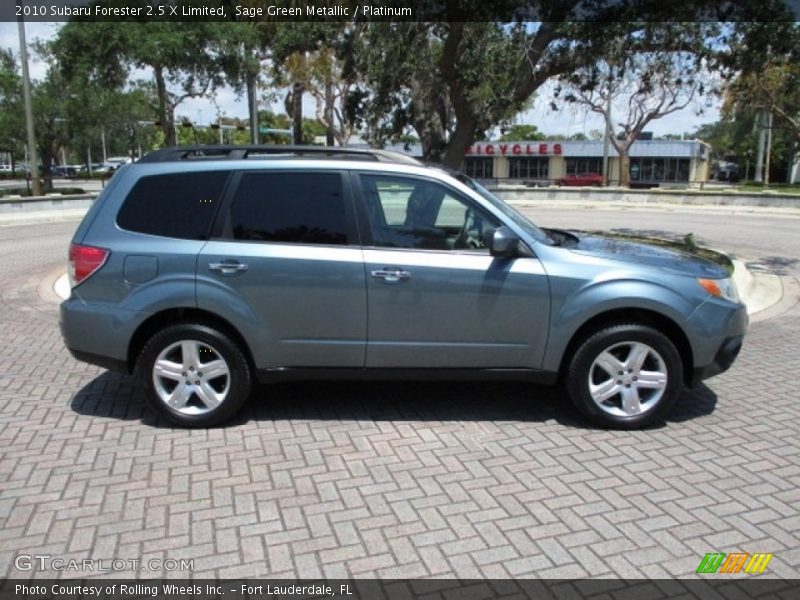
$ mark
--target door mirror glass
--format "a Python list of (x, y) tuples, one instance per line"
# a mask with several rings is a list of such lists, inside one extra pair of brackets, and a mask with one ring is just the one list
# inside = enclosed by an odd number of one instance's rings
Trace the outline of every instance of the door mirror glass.
[(502, 226), (495, 229), (489, 241), (490, 251), (491, 255), (497, 257), (513, 257), (517, 255), (519, 250), (519, 245), (520, 239), (511, 229), (506, 226)]

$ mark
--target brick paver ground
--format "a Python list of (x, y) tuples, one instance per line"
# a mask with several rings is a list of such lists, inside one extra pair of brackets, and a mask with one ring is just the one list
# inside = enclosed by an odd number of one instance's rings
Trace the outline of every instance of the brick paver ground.
[[(753, 325), (735, 368), (684, 394), (666, 426), (638, 433), (589, 429), (556, 390), (518, 384), (369, 383), (289, 384), (260, 388), (256, 400), (235, 424), (208, 431), (177, 430), (154, 418), (137, 397), (131, 379), (74, 361), (63, 347), (57, 327), (57, 299), (41, 282), (63, 270), (67, 242), (76, 222), (0, 228), (0, 576), (31, 577), (41, 573), (17, 570), (13, 564), (19, 555), (49, 555), (66, 559), (194, 559), (193, 573), (177, 570), (171, 576), (374, 577), (691, 577), (705, 552), (774, 552), (767, 576), (800, 577), (800, 348), (800, 308), (787, 305), (782, 315)], [(120, 571), (117, 575), (152, 577), (166, 574), (159, 570)], [(792, 247), (781, 246), (774, 256), (800, 256), (799, 241)], [(796, 275), (795, 263), (785, 260), (786, 276)], [(43, 573), (86, 577), (86, 573)]]

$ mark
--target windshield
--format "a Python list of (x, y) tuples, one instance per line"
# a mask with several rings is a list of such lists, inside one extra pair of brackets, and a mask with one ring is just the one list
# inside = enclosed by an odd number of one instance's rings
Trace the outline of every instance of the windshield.
[(538, 241), (551, 246), (554, 243), (552, 238), (544, 231), (515, 209), (497, 197), (479, 183), (462, 173), (454, 171), (448, 171), (452, 176), (478, 193), (506, 216), (519, 226), (529, 233)]

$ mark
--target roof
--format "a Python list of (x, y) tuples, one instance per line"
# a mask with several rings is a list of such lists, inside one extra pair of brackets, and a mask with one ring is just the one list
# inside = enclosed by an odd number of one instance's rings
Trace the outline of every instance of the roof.
[(362, 160), (376, 162), (401, 163), (419, 165), (418, 161), (408, 155), (385, 150), (315, 146), (273, 145), (186, 145), (163, 148), (149, 153), (140, 159), (138, 163), (155, 163), (189, 161), (226, 160), (238, 160), (293, 159), (312, 158), (317, 160), (332, 159)]

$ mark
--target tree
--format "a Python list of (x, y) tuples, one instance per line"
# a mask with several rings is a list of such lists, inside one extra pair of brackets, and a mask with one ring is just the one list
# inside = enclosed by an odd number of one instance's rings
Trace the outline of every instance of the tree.
[(556, 91), (557, 96), (563, 93), (566, 101), (584, 106), (590, 111), (602, 116), (610, 133), (609, 140), (619, 156), (619, 183), (623, 186), (630, 186), (630, 148), (649, 124), (653, 121), (686, 108), (707, 93), (708, 79), (705, 73), (704, 44), (710, 33), (709, 27), (702, 23), (678, 24), (653, 24), (643, 37), (637, 32), (617, 39), (605, 57), (570, 74), (560, 77), (565, 87)]
[(800, 144), (800, 23), (768, 22), (764, 23), (738, 23), (732, 49), (725, 64), (729, 78), (726, 86), (723, 112), (729, 116), (755, 107), (773, 113)]
[[(506, 7), (514, 3), (446, 2), (443, 22), (384, 23), (376, 22), (361, 23), (359, 41), (353, 52), (354, 63), (363, 79), (363, 97), (359, 107), (370, 141), (382, 145), (413, 128), (421, 141), (425, 159), (459, 167), (468, 146), (479, 137), (523, 110), (533, 95), (546, 81), (591, 64), (608, 52), (608, 40), (650, 29), (649, 23), (675, 19), (667, 3), (644, 0), (619, 0), (615, 2), (600, 0), (554, 0), (528, 3), (537, 13), (533, 23), (478, 22), (462, 7)], [(701, 0), (687, 0), (683, 17), (690, 22), (696, 10), (714, 8), (719, 4)], [(660, 39), (659, 43), (670, 45), (671, 39)]]
[(0, 139), (1, 143), (0, 152), (6, 152), (10, 155), (13, 168), (19, 151), (19, 143), (25, 139), (25, 131), (24, 114), (22, 100), (22, 85), (16, 61), (11, 50), (1, 49), (0, 54)]
[(292, 118), (294, 143), (301, 143), (304, 133), (303, 96), (309, 92), (316, 101), (316, 118), (326, 126), (327, 145), (346, 145), (354, 130), (355, 125), (347, 110), (347, 103), (355, 78), (354, 72), (345, 70), (344, 60), (339, 57), (352, 26), (348, 23), (326, 22), (303, 22), (275, 29), (270, 43), (273, 79), (273, 84), (278, 87), (290, 87), (285, 102), (286, 113)]
[(547, 137), (534, 125), (526, 124), (519, 124), (508, 127), (500, 137), (500, 141), (538, 141), (543, 140)]
[(209, 94), (226, 82), (226, 74), (241, 69), (241, 34), (246, 30), (231, 23), (193, 21), (179, 24), (154, 21), (146, 22), (132, 21), (128, 22), (69, 22), (60, 29), (53, 45), (53, 54), (58, 57), (65, 77), (88, 84), (94, 82), (119, 89), (123, 88), (134, 69), (146, 68), (152, 72), (156, 94), (159, 123), (164, 135), (164, 145), (176, 145), (175, 109), (185, 99)]

